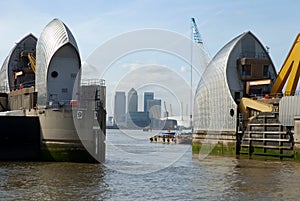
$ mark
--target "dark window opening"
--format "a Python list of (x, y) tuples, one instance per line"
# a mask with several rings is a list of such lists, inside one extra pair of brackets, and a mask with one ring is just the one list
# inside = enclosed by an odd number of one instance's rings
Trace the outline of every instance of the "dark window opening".
[(71, 73), (71, 78), (74, 79), (76, 78), (77, 74), (75, 73)]
[(240, 99), (240, 92), (235, 92), (234, 96), (235, 94), (235, 100)]
[(251, 64), (246, 64), (242, 65), (242, 75), (245, 76), (251, 76)]
[(253, 88), (251, 89), (250, 90), (250, 94), (253, 95), (261, 95), (262, 93), (262, 88)]
[(232, 116), (233, 118), (234, 114), (234, 109), (231, 109), (230, 112), (230, 116)]
[(52, 77), (55, 78), (58, 76), (58, 72), (57, 71), (53, 71), (51, 74)]
[(269, 77), (269, 65), (264, 65), (263, 68), (263, 76), (265, 77)]

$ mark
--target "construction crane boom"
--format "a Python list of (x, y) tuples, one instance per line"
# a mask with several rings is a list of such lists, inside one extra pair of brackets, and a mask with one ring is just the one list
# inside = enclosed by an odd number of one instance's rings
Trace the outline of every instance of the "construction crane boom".
[(192, 26), (193, 38), (196, 43), (203, 44), (203, 42), (201, 38), (200, 33), (199, 33), (197, 25), (194, 18), (191, 18), (191, 19)]
[(34, 73), (36, 72), (36, 59), (33, 53), (28, 53), (28, 58), (30, 62), (30, 66)]
[(284, 95), (289, 96), (290, 96), (294, 95), (298, 82), (300, 74), (300, 56), (299, 58), (300, 52), (300, 33), (299, 33), (295, 40), (287, 57), (281, 69), (278, 74), (273, 86), (270, 92), (272, 94), (276, 94), (281, 93), (284, 86), (287, 83)]

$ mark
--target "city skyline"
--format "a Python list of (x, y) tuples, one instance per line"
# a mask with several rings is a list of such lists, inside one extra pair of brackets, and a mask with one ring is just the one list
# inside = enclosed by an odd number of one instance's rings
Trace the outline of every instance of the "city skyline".
[[(119, 98), (119, 96), (125, 96), (125, 113), (132, 112), (149, 112), (149, 111), (151, 107), (149, 106), (155, 106), (159, 101), (161, 104), (162, 100), (163, 99), (158, 98), (154, 98), (156, 93), (148, 91), (147, 92), (142, 92), (143, 95), (137, 95), (140, 93), (133, 88), (132, 88), (127, 92), (127, 96), (126, 93), (126, 91), (120, 91), (122, 90), (116, 91), (115, 91), (113, 107), (114, 114), (115, 113), (116, 103), (116, 94)], [(146, 102), (145, 99), (145, 93), (148, 95), (151, 94), (150, 99), (146, 99)], [(142, 107), (138, 106), (140, 102), (144, 103), (143, 104)], [(141, 97), (143, 97), (142, 101), (141, 101)], [(124, 97), (123, 99), (122, 103), (124, 101)], [(118, 100), (117, 103), (120, 103)], [(137, 110), (136, 108), (137, 106)]]
[[(128, 124), (127, 120), (134, 118), (134, 119), (138, 118), (142, 118), (147, 119), (147, 118), (154, 119), (159, 119), (162, 117), (162, 113), (161, 104), (162, 100), (160, 99), (154, 99), (154, 92), (150, 92), (148, 91), (143, 93), (143, 98), (144, 98), (143, 102), (144, 104), (143, 106), (144, 110), (138, 110), (138, 95), (137, 91), (133, 88), (132, 88), (127, 92), (127, 96), (125, 91), (116, 91), (115, 93), (114, 104), (114, 111), (113, 118), (116, 124)], [(143, 117), (143, 116), (147, 116), (148, 117)]]
[[(146, 104), (150, 109), (150, 105), (153, 107), (148, 114), (149, 117), (158, 119), (159, 118), (166, 118), (166, 114), (165, 109), (163, 103), (167, 104), (166, 105), (166, 109), (168, 113), (168, 117), (171, 117), (178, 120), (186, 120), (189, 116), (189, 107), (188, 103), (184, 104), (185, 103), (181, 102), (177, 105), (174, 106), (171, 102), (168, 102), (168, 99), (162, 99), (156, 96), (156, 93), (149, 90), (145, 91), (138, 91), (133, 88), (132, 88), (127, 92), (122, 90), (116, 91), (114, 97), (116, 96), (116, 94), (122, 93), (124, 103), (120, 104), (125, 106), (125, 113), (123, 113), (125, 117), (123, 117), (123, 122), (125, 122), (128, 114), (129, 103), (128, 98), (129, 100), (129, 94), (134, 94), (133, 99), (134, 99), (132, 108), (135, 108), (137, 103), (137, 110), (134, 109), (131, 113), (139, 113), (144, 112), (144, 108), (146, 108), (144, 104), (144, 97), (145, 93), (147, 94), (153, 94), (153, 99), (149, 101), (149, 99)], [(115, 98), (114, 99), (114, 103), (113, 101), (112, 109), (114, 113), (110, 114), (108, 114), (108, 118), (113, 118), (115, 122), (115, 119), (115, 108), (116, 98)], [(121, 105), (117, 106), (119, 108), (120, 106)], [(124, 112), (124, 107), (123, 110)], [(152, 95), (151, 96), (152, 99)]]

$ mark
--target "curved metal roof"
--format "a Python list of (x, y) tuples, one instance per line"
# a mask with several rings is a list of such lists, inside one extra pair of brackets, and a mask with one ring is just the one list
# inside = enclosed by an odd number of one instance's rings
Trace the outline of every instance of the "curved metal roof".
[(57, 19), (53, 19), (51, 22), (46, 25), (41, 34), (39, 38), (37, 43), (36, 62), (36, 91), (38, 91), (38, 103), (40, 107), (46, 104), (47, 88), (47, 78), (48, 68), (53, 57), (54, 57), (55, 53), (59, 51), (63, 47), (67, 45), (71, 45), (74, 49), (78, 57), (78, 62), (80, 63), (80, 57), (78, 48), (74, 37), (69, 29), (61, 20)]
[(7, 93), (8, 93), (9, 89), (8, 84), (8, 78), (7, 69), (9, 57), (8, 55), (5, 59), (5, 60), (1, 68), (0, 73), (0, 92)]
[(1, 90), (5, 88), (5, 91), (2, 91), (7, 93), (11, 90), (13, 90), (12, 86), (13, 84), (13, 71), (16, 70), (17, 66), (16, 62), (18, 62), (20, 56), (20, 52), (25, 50), (29, 50), (34, 51), (36, 46), (37, 39), (34, 35), (30, 33), (24, 37), (18, 42), (15, 45), (10, 51), (3, 64), (0, 71), (0, 84)]
[[(230, 131), (235, 131), (237, 119), (237, 105), (233, 97), (234, 92), (233, 88), (238, 89), (243, 88), (237, 71), (236, 63), (237, 59), (247, 54), (247, 50), (243, 50), (241, 43), (248, 39), (253, 40), (255, 44), (254, 51), (257, 52), (263, 52), (266, 57), (271, 61), (272, 65), (271, 72), (272, 70), (276, 74), (275, 68), (270, 58), (265, 49), (256, 37), (250, 32), (246, 32), (236, 37), (226, 44), (215, 56), (208, 65), (198, 85), (195, 96), (194, 113), (194, 130), (199, 130)], [(230, 113), (233, 109), (234, 115), (230, 115)]]
[(75, 48), (78, 53), (79, 51), (75, 39), (71, 32), (68, 28), (61, 20), (57, 19), (53, 19), (51, 22), (46, 25), (41, 34), (37, 44), (37, 57), (36, 55), (37, 68), (41, 68), (46, 67), (48, 66), (52, 57), (57, 50), (63, 46), (69, 43), (70, 44)]

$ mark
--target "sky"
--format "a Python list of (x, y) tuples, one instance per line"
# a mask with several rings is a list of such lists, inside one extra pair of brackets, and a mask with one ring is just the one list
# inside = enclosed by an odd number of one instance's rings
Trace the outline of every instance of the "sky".
[[(13, 45), (29, 33), (33, 33), (38, 38), (44, 27), (54, 18), (59, 18), (67, 25), (75, 37), (80, 53), (82, 62), (86, 61), (93, 52), (101, 45), (117, 36), (131, 31), (151, 28), (168, 30), (190, 38), (190, 18), (194, 17), (203, 40), (205, 49), (212, 57), (229, 41), (243, 32), (250, 31), (254, 33), (264, 46), (268, 46), (271, 57), (277, 70), (279, 70), (295, 38), (300, 30), (300, 14), (298, 10), (300, 2), (295, 0), (267, 0), (263, 1), (259, 0), (246, 1), (240, 0), (168, 0), (138, 0), (126, 1), (122, 0), (112, 1), (93, 0), (85, 1), (79, 0), (65, 1), (53, 0), (49, 1), (31, 0), (13, 0), (9, 1), (1, 1), (0, 24), (1, 29), (0, 36), (0, 62), (1, 66)], [(157, 54), (151, 53), (152, 57), (141, 53), (121, 58), (112, 65), (132, 67), (137, 64), (169, 67), (173, 65), (163, 53), (158, 59)], [(189, 67), (184, 61), (178, 61), (173, 64), (183, 71)], [(115, 81), (107, 79), (106, 84), (110, 86)], [(196, 76), (193, 81), (196, 87), (199, 77)], [(111, 89), (108, 89), (108, 96), (112, 96)], [(187, 80), (188, 73), (182, 76)], [(107, 102), (112, 102), (110, 97)], [(148, 90), (146, 85), (144, 90)], [(115, 85), (111, 87), (116, 89)]]

